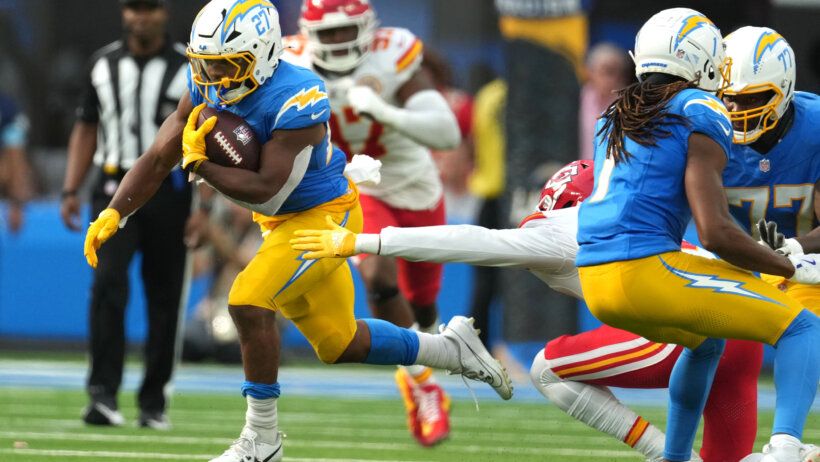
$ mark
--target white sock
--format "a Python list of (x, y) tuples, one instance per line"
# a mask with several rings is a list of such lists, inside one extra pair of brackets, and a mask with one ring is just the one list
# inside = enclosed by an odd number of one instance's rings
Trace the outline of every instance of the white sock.
[[(419, 383), (435, 383), (435, 380), (431, 374), (427, 374), (427, 372), (430, 368), (427, 366), (418, 364), (416, 365), (402, 366), (410, 376)], [(435, 322), (433, 325), (433, 332), (425, 331), (420, 328), (417, 322), (410, 327), (411, 330), (418, 332), (426, 332), (430, 334), (435, 334)], [(418, 378), (425, 374), (429, 376), (421, 382), (418, 382)]]
[(782, 433), (780, 434), (771, 435), (770, 442), (773, 446), (784, 447), (793, 446), (798, 448), (802, 447), (801, 441), (795, 437), (787, 434)]
[(417, 332), (419, 339), (419, 351), (414, 365), (421, 365), (448, 370), (460, 370), (461, 366), (458, 348), (454, 342), (440, 335), (433, 335), (421, 332)]
[(277, 444), (279, 439), (278, 428), (277, 398), (257, 399), (247, 395), (246, 426), (255, 431), (258, 435), (258, 441), (273, 445)]
[(531, 370), (531, 378), (537, 389), (552, 403), (572, 417), (631, 446), (649, 459), (662, 458), (665, 440), (664, 434), (621, 403), (606, 387), (571, 381), (562, 379), (552, 372), (549, 360), (545, 359), (543, 349), (535, 357)]

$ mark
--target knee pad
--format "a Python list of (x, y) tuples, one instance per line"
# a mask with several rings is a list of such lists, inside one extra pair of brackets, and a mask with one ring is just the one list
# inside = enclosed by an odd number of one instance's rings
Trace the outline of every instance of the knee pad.
[[(604, 388), (570, 380), (564, 380), (551, 370), (551, 361), (545, 358), (543, 349), (536, 355), (530, 370), (530, 376), (537, 390), (554, 405), (571, 416), (577, 418), (586, 412), (588, 401), (592, 400), (605, 402), (609, 400), (610, 392)], [(598, 394), (602, 398), (596, 399)]]
[(375, 286), (372, 290), (368, 290), (367, 295), (369, 301), (376, 303), (384, 302), (394, 297), (399, 294), (399, 290), (397, 286)]
[(533, 383), (543, 394), (543, 390), (550, 385), (564, 381), (551, 370), (551, 362), (545, 358), (544, 348), (535, 355), (530, 371), (530, 376)]

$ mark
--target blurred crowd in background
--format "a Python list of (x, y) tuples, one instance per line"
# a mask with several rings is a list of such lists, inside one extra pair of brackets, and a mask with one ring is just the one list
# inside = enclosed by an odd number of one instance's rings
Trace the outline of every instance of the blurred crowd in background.
[[(449, 221), (474, 223), (493, 228), (514, 227), (533, 208), (545, 179), (570, 160), (591, 158), (595, 119), (614, 99), (613, 91), (629, 84), (635, 77), (628, 51), (639, 25), (656, 11), (673, 6), (686, 6), (702, 11), (726, 33), (742, 25), (769, 26), (787, 33), (801, 69), (797, 89), (820, 90), (820, 32), (812, 25), (820, 16), (820, 1), (768, 1), (565, 0), (553, 1), (510, 0), (371, 0), (381, 25), (410, 28), (425, 44), (423, 68), (450, 104), (464, 139), (456, 149), (434, 153), (444, 185)], [(92, 52), (122, 33), (117, 0), (85, 0), (79, 3), (54, 0), (0, 0), (0, 90), (17, 106), (0, 113), (0, 143), (0, 186), (3, 196), (2, 236), (28, 232), (24, 203), (58, 203), (65, 170), (67, 142)], [(218, 355), (236, 358), (235, 332), (227, 313), (227, 294), (232, 280), (253, 255), (262, 238), (246, 211), (222, 200), (215, 205), (207, 235), (208, 244), (195, 253), (195, 275), (209, 274), (210, 287), (187, 324), (191, 343), (187, 351), (193, 360), (214, 353), (213, 343), (205, 345), (204, 337), (229, 346)], [(495, 298), (503, 303), (503, 331), (496, 336), (513, 341), (537, 340), (581, 330), (576, 300), (554, 293), (522, 270), (483, 269), (475, 269), (471, 309), (480, 327), (490, 330), (490, 304)], [(185, 44), (192, 20), (204, 0), (169, 0), (171, 38)], [(272, 0), (280, 10), (283, 34), (297, 34), (300, 0)], [(547, 302), (552, 309), (548, 313), (531, 307)], [(80, 197), (89, 195), (88, 186), (80, 190)], [(0, 306), (0, 311), (16, 308)]]

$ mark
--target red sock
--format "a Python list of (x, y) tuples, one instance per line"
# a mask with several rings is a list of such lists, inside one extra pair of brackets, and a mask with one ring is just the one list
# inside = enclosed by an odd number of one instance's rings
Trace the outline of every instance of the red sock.
[(700, 454), (705, 462), (736, 462), (752, 452), (757, 429), (757, 382), (763, 358), (763, 344), (755, 342), (728, 339), (725, 350), (717, 369), (712, 387), (704, 411), (704, 433), (703, 444)]

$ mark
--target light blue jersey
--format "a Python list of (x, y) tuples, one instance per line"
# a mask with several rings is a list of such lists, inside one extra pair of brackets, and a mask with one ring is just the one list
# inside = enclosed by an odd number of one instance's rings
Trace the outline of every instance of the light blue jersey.
[[(328, 122), (330, 115), (330, 107), (324, 82), (310, 70), (280, 60), (273, 77), (236, 103), (226, 107), (208, 104), (213, 107), (235, 113), (247, 121), (263, 144), (269, 140), (275, 130), (292, 130)], [(347, 191), (348, 181), (343, 175), (346, 158), (344, 153), (331, 145), (327, 134), (319, 145), (314, 146), (308, 168), (299, 184), (278, 210), (277, 215), (303, 211), (341, 196)], [(189, 68), (189, 91), (194, 107), (206, 101), (193, 82)], [(214, 92), (209, 96), (212, 101), (219, 101)], [(215, 92), (214, 87), (208, 87), (209, 91)]]
[(755, 224), (762, 218), (778, 223), (778, 231), (789, 237), (805, 235), (817, 225), (814, 210), (814, 185), (820, 178), (820, 138), (817, 134), (817, 122), (820, 118), (820, 97), (810, 93), (796, 92), (792, 105), (795, 111), (793, 125), (787, 134), (767, 154), (762, 155), (748, 146), (733, 144), (729, 161), (723, 173), (723, 180), (731, 212), (742, 228), (751, 233)]
[[(595, 192), (580, 205), (578, 235), (579, 250), (576, 260), (576, 266), (588, 266), (617, 261), (630, 260), (680, 249), (684, 231), (691, 218), (691, 213), (685, 192), (684, 181), (689, 135), (694, 132), (702, 133), (713, 139), (728, 153), (731, 147), (732, 128), (726, 108), (714, 95), (698, 89), (686, 89), (674, 96), (667, 105), (669, 114), (680, 114), (688, 119), (688, 125), (679, 123), (663, 126), (671, 132), (671, 136), (657, 139), (657, 146), (644, 147), (626, 137), (623, 145), (633, 156), (615, 165), (611, 158), (606, 158), (606, 134), (595, 136)], [(596, 134), (605, 122), (600, 119), (596, 129)]]

